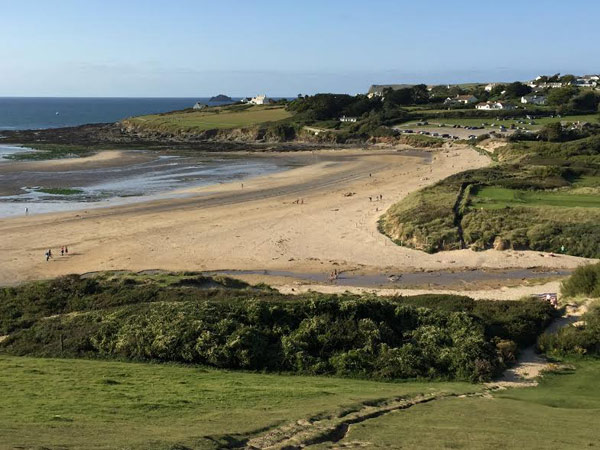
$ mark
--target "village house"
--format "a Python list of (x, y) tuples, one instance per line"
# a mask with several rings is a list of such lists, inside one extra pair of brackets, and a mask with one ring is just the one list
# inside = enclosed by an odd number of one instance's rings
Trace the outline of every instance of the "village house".
[(476, 109), (481, 110), (511, 110), (516, 108), (512, 105), (504, 102), (493, 102), (487, 101), (489, 102), (482, 102), (476, 105)]
[(526, 95), (521, 98), (521, 103), (524, 104), (545, 105), (546, 103), (546, 97), (541, 95)]
[(497, 84), (495, 83), (489, 83), (489, 84), (485, 86), (484, 90), (487, 92), (491, 92)]
[(457, 96), (453, 98), (449, 97), (444, 101), (444, 104), (448, 105), (457, 104), (461, 104), (466, 105), (474, 103), (478, 101), (477, 97), (476, 97), (472, 95), (457, 95)]
[(353, 123), (358, 121), (357, 117), (348, 117), (344, 115), (339, 118), (340, 123), (341, 122), (351, 122)]
[(206, 108), (208, 106), (205, 104), (200, 102), (196, 102), (193, 107), (194, 110), (201, 110)]
[(584, 87), (593, 88), (598, 87), (600, 79), (600, 76), (596, 75), (585, 75), (582, 77), (577, 79), (574, 84), (579, 87)]

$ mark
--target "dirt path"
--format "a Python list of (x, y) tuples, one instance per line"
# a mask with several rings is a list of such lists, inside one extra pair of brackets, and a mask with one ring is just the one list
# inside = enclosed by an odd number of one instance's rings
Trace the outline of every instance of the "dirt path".
[[(512, 367), (506, 370), (502, 378), (489, 384), (490, 386), (509, 387), (523, 387), (534, 386), (538, 385), (537, 378), (542, 375), (544, 371), (552, 370), (557, 365), (550, 362), (542, 355), (535, 353), (535, 346), (531, 346), (521, 351), (516, 364)], [(545, 332), (552, 333), (556, 333), (562, 328), (580, 321), (582, 316), (588, 309), (589, 301), (580, 305), (574, 304), (567, 304), (565, 314), (551, 323)]]
[(299, 449), (307, 446), (329, 442), (336, 443), (345, 438), (351, 425), (373, 419), (392, 412), (409, 408), (416, 405), (451, 397), (461, 397), (485, 395), (481, 390), (473, 393), (459, 395), (455, 394), (438, 394), (422, 395), (410, 398), (401, 397), (379, 402), (365, 402), (361, 406), (346, 413), (334, 414), (323, 417), (316, 417), (303, 419), (276, 428), (248, 441), (245, 448), (249, 450), (266, 449)]

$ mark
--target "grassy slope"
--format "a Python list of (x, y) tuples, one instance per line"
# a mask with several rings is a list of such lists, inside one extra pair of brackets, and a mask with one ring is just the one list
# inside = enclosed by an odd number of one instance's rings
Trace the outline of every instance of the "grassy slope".
[(479, 208), (498, 209), (510, 206), (540, 206), (565, 207), (589, 207), (596, 208), (600, 207), (600, 196), (596, 194), (576, 194), (569, 191), (560, 192), (532, 191), (517, 190), (497, 187), (485, 187), (478, 190), (471, 198), (473, 208)]
[(147, 115), (128, 119), (125, 122), (147, 129), (154, 129), (162, 131), (200, 131), (214, 129), (228, 129), (255, 125), (266, 122), (272, 122), (288, 118), (292, 115), (282, 106), (254, 106), (244, 109), (211, 108), (207, 111), (187, 111), (164, 114)]
[(468, 448), (495, 449), (512, 448), (545, 449), (557, 448), (566, 449), (578, 449), (596, 446), (600, 438), (600, 387), (596, 381), (600, 368), (600, 360), (591, 360), (578, 363), (576, 372), (547, 375), (536, 388), (514, 389), (499, 392), (491, 398), (452, 398), (420, 405), (353, 426), (343, 442), (359, 441), (370, 442), (369, 448)]
[(406, 395), (411, 397), (419, 393), (477, 391), (479, 387), (464, 383), (428, 383), (422, 382), (388, 383), (321, 377), (285, 376), (223, 371), (182, 366), (78, 360), (41, 359), (0, 356), (0, 391), (3, 397), (0, 412), (0, 448), (47, 446), (51, 448), (168, 448), (177, 443), (196, 448), (215, 448), (214, 438), (222, 443), (230, 439), (262, 429), (324, 412), (329, 412), (370, 400)]

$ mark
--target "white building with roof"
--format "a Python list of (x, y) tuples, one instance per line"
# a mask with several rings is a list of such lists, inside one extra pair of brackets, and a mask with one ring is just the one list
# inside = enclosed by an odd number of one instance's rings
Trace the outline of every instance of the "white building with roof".
[(248, 101), (248, 103), (256, 105), (262, 105), (270, 103), (270, 99), (265, 95), (257, 95)]

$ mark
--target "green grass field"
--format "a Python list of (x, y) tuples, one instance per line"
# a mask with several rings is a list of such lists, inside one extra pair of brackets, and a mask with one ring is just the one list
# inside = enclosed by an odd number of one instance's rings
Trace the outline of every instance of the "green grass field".
[(226, 129), (246, 127), (268, 122), (273, 122), (288, 118), (292, 115), (282, 106), (260, 106), (256, 105), (243, 109), (234, 109), (230, 107), (216, 108), (211, 108), (205, 111), (185, 111), (166, 114), (160, 114), (141, 116), (127, 119), (123, 121), (144, 128), (165, 131), (174, 131), (181, 130), (185, 131), (219, 129)]
[(450, 398), (419, 405), (352, 426), (346, 437), (341, 443), (359, 442), (368, 443), (367, 448), (416, 448), (439, 449), (447, 448), (492, 449), (577, 449), (598, 447), (600, 440), (600, 386), (597, 382), (600, 365), (599, 359), (578, 362), (575, 370), (545, 376), (538, 387), (499, 391), (489, 398)]
[(484, 187), (477, 190), (471, 197), (471, 205), (476, 208), (493, 209), (500, 209), (509, 206), (541, 206), (564, 207), (575, 207), (600, 208), (600, 195), (592, 194), (580, 194), (565, 192), (531, 191), (516, 190), (512, 189), (497, 187)]
[(324, 377), (314, 377), (236, 372), (172, 365), (9, 357), (2, 355), (0, 359), (0, 390), (2, 397), (0, 412), (0, 448), (83, 448), (106, 449), (120, 448), (169, 449), (177, 444), (192, 448), (215, 448), (281, 424), (324, 413), (329, 413), (355, 406), (367, 400), (384, 399), (403, 395), (411, 397), (421, 393), (457, 392), (475, 392), (482, 387), (465, 383), (420, 382), (386, 383)]

